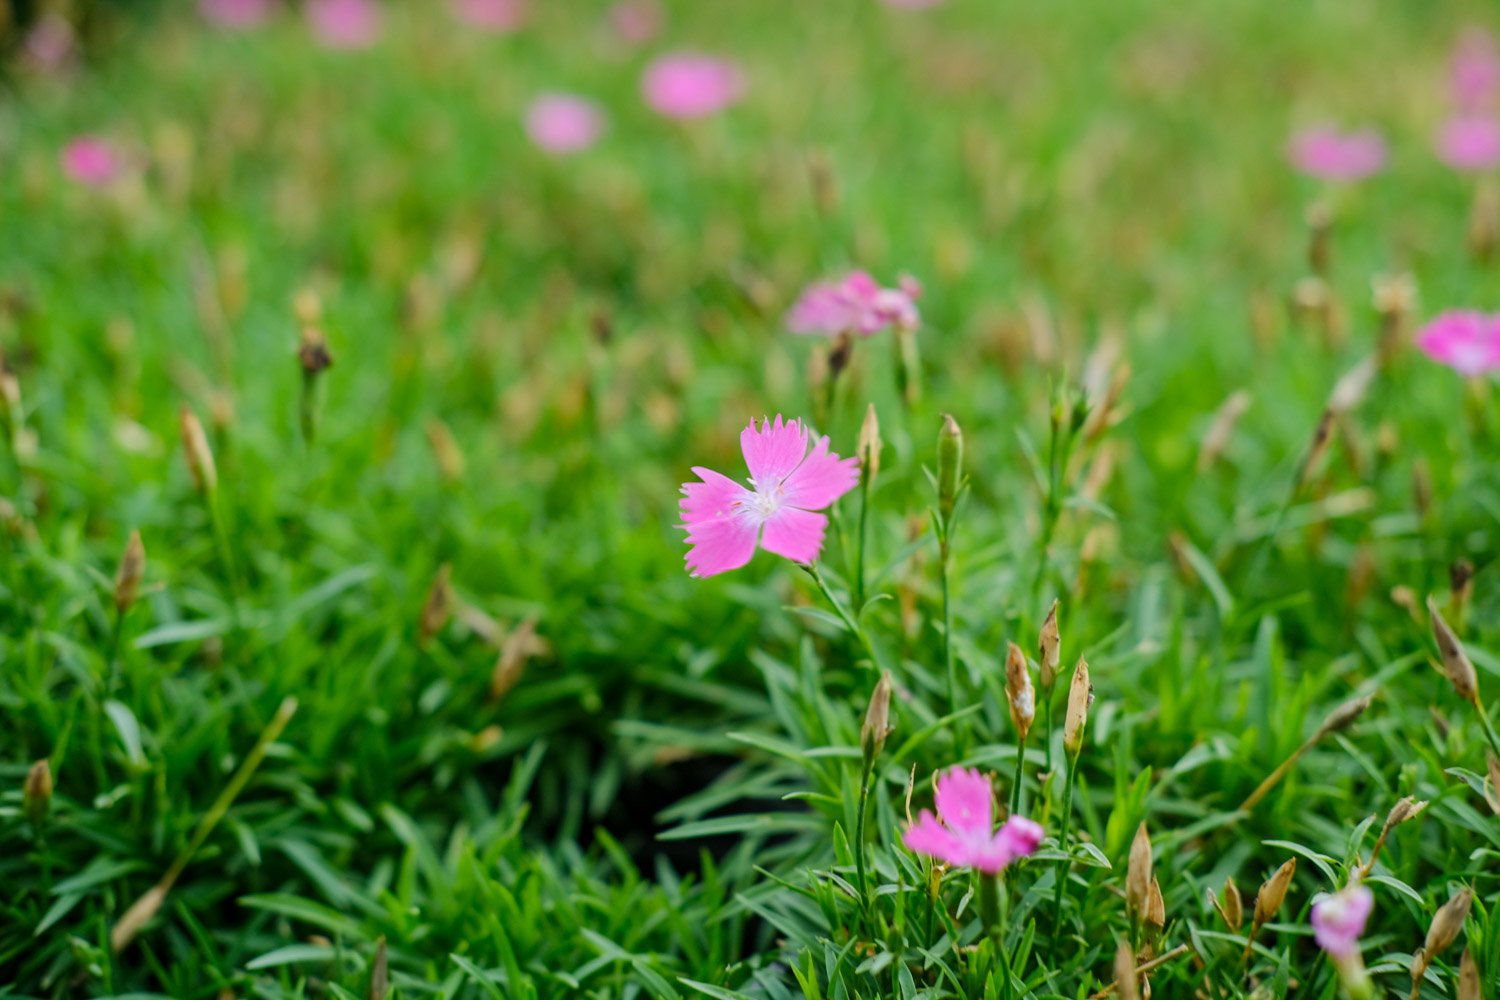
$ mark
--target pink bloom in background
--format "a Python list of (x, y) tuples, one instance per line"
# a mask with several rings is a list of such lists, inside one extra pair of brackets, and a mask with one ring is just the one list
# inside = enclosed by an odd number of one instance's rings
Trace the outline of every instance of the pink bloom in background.
[(903, 276), (897, 289), (882, 288), (866, 271), (854, 271), (838, 282), (817, 282), (807, 287), (789, 312), (786, 321), (787, 330), (799, 334), (817, 334), (833, 336), (848, 331), (868, 336), (890, 325), (911, 329), (921, 322), (914, 302), (921, 289), (913, 279)]
[(887, 6), (898, 8), (912, 10), (925, 9), (934, 7), (943, 2), (943, 0), (883, 0)]
[(199, 0), (199, 9), (202, 16), (210, 22), (222, 27), (237, 30), (247, 30), (263, 24), (270, 16), (273, 6), (273, 0)]
[(829, 518), (819, 512), (855, 486), (859, 476), (858, 460), (830, 453), (828, 437), (818, 438), (808, 453), (809, 433), (798, 419), (785, 423), (779, 414), (774, 423), (764, 418), (759, 429), (753, 420), (741, 435), (741, 448), (750, 473), (750, 489), (712, 470), (695, 466), (692, 471), (703, 481), (683, 484), (680, 506), (690, 549), (685, 560), (691, 576), (704, 577), (739, 568), (749, 563), (757, 546), (800, 563), (812, 563), (820, 554)]
[(1475, 376), (1500, 369), (1500, 318), (1471, 310), (1453, 310), (1442, 313), (1421, 329), (1416, 338), (1416, 346), (1433, 360), (1446, 365), (1466, 376)]
[(1344, 133), (1334, 127), (1320, 126), (1304, 130), (1296, 134), (1289, 145), (1288, 154), (1293, 166), (1305, 173), (1325, 180), (1344, 181), (1359, 180), (1378, 172), (1386, 162), (1387, 150), (1385, 142), (1378, 132), (1368, 129)]
[(1358, 954), (1358, 940), (1363, 933), (1373, 905), (1372, 891), (1362, 885), (1353, 885), (1333, 895), (1324, 895), (1315, 901), (1311, 913), (1311, 920), (1317, 944), (1336, 959), (1346, 959)]
[(647, 67), (642, 83), (642, 91), (647, 104), (654, 110), (668, 117), (683, 119), (701, 118), (720, 111), (737, 101), (743, 93), (744, 85), (742, 74), (733, 63), (713, 57), (689, 53), (675, 53), (658, 58)]
[(27, 56), (36, 67), (45, 72), (56, 72), (67, 66), (75, 53), (75, 32), (70, 22), (65, 18), (54, 13), (47, 13), (41, 17), (27, 34), (24, 45)]
[(1439, 157), (1448, 165), (1461, 171), (1482, 171), (1500, 165), (1500, 120), (1484, 114), (1464, 114), (1453, 117), (1446, 122), (1438, 137), (1437, 150)]
[(325, 47), (337, 49), (355, 49), (368, 47), (374, 43), (379, 34), (380, 18), (378, 7), (372, 0), (308, 0), (306, 10), (313, 32)]
[(1493, 104), (1500, 93), (1500, 49), (1491, 35), (1482, 29), (1469, 29), (1460, 39), (1454, 51), (1450, 66), (1450, 79), (1453, 101), (1458, 108), (1471, 111)]
[(603, 115), (592, 102), (579, 97), (563, 94), (545, 94), (535, 99), (530, 106), (526, 118), (526, 131), (534, 143), (543, 150), (554, 153), (572, 153), (586, 148), (596, 141), (603, 129)]
[(935, 797), (936, 817), (931, 810), (922, 810), (918, 819), (906, 832), (903, 841), (908, 849), (956, 866), (972, 867), (989, 874), (996, 874), (1015, 860), (1033, 853), (1044, 835), (1042, 827), (1030, 819), (1012, 815), (997, 832), (993, 827), (993, 803), (991, 781), (977, 770), (954, 768), (938, 778)]
[(93, 136), (81, 136), (69, 142), (64, 148), (61, 155), (61, 163), (64, 173), (72, 180), (93, 187), (105, 187), (123, 173), (123, 162), (113, 146), (108, 140)]
[(661, 8), (654, 0), (622, 0), (610, 9), (609, 16), (610, 23), (617, 35), (628, 43), (639, 45), (648, 42), (659, 34), (664, 20)]
[(526, 18), (526, 6), (524, 0), (451, 0), (452, 11), (458, 19), (473, 27), (496, 33), (508, 33), (517, 30)]

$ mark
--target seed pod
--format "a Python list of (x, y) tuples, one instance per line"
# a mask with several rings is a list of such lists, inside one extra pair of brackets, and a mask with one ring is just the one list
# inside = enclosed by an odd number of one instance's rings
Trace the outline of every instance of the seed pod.
[(1243, 922), (1243, 902), (1241, 894), (1235, 882), (1232, 877), (1228, 877), (1225, 882), (1222, 894), (1222, 913), (1231, 931), (1237, 933)]
[(1456, 994), (1457, 1000), (1482, 1000), (1479, 975), (1470, 949), (1466, 948), (1461, 957), (1457, 983)]
[(54, 786), (49, 761), (45, 758), (34, 763), (29, 770), (23, 788), (23, 810), (34, 831), (38, 834), (42, 831), (48, 815)]
[(1478, 705), (1477, 677), (1474, 666), (1465, 653), (1458, 639), (1442, 615), (1435, 601), (1430, 595), (1427, 600), (1427, 607), (1431, 617), (1433, 634), (1442, 656), (1443, 669), (1459, 696), (1472, 704)]
[(452, 611), (451, 566), (445, 562), (439, 568), (431, 584), (419, 621), (419, 644), (425, 648), (431, 640), (449, 621)]
[(1006, 693), (1012, 722), (1016, 726), (1019, 742), (1025, 743), (1035, 716), (1036, 698), (1025, 656), (1018, 645), (1011, 641), (1008, 645), (1006, 664)]
[(946, 523), (951, 517), (961, 481), (963, 458), (963, 438), (961, 429), (952, 415), (944, 414), (938, 444), (938, 471), (937, 475), (940, 517)]
[(1157, 877), (1153, 877), (1151, 882), (1150, 891), (1144, 915), (1145, 920), (1148, 926), (1158, 931), (1164, 929), (1166, 917), (1164, 900)]
[(132, 531), (117, 569), (115, 580), (114, 597), (118, 614), (123, 616), (130, 608), (137, 598), (141, 581), (143, 577), (146, 557), (139, 531)]
[(887, 738), (894, 730), (889, 721), (892, 684), (890, 672), (884, 672), (876, 685), (866, 713), (861, 731), (861, 746), (866, 768), (872, 765), (882, 752)]
[(1121, 1000), (1140, 1000), (1140, 995), (1134, 954), (1129, 944), (1123, 938), (1119, 943), (1114, 963), (1114, 970), (1116, 985), (1116, 991)]
[(1367, 710), (1372, 700), (1370, 695), (1343, 703), (1330, 712), (1320, 727), (1317, 738), (1344, 731)]
[(1080, 656), (1072, 676), (1064, 728), (1064, 747), (1070, 755), (1077, 755), (1082, 745), (1089, 707), (1092, 701), (1092, 686), (1090, 682), (1089, 669), (1084, 657)]
[(861, 482), (867, 486), (873, 486), (879, 467), (879, 462), (882, 445), (878, 420), (874, 404), (870, 402), (862, 425), (858, 441), (857, 453), (861, 468)]
[(180, 409), (180, 429), (188, 469), (196, 490), (201, 494), (211, 494), (216, 491), (218, 482), (214, 458), (201, 423), (192, 409), (185, 404)]
[(1296, 869), (1296, 859), (1293, 858), (1284, 863), (1260, 888), (1256, 900), (1254, 916), (1254, 924), (1258, 926), (1270, 921), (1280, 909), (1290, 885)]
[(1050, 692), (1055, 681), (1060, 663), (1060, 634), (1057, 618), (1058, 600), (1054, 599), (1040, 630), (1039, 639), (1039, 654), (1040, 678), (1043, 688)]
[(1129, 852), (1125, 888), (1126, 905), (1133, 918), (1145, 914), (1149, 901), (1153, 860), (1149, 833), (1146, 824), (1142, 822), (1135, 833)]

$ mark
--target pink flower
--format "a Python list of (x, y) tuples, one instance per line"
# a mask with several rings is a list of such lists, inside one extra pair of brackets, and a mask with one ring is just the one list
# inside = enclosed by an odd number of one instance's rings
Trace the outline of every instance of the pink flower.
[(218, 26), (233, 30), (246, 30), (259, 26), (267, 20), (273, 8), (273, 0), (199, 0), (199, 11), (205, 19)]
[(41, 16), (27, 34), (24, 45), (27, 56), (36, 67), (44, 72), (56, 72), (62, 70), (72, 61), (75, 51), (75, 33), (70, 21), (55, 13), (48, 13)]
[(1345, 133), (1331, 127), (1321, 126), (1304, 130), (1294, 136), (1289, 146), (1288, 154), (1294, 166), (1305, 173), (1325, 180), (1342, 181), (1360, 180), (1379, 171), (1385, 163), (1387, 153), (1385, 141), (1377, 132), (1369, 129)]
[(1454, 51), (1450, 66), (1450, 82), (1455, 105), (1462, 110), (1472, 111), (1492, 104), (1500, 90), (1500, 52), (1492, 36), (1481, 29), (1469, 29), (1460, 39)]
[(621, 0), (609, 10), (609, 20), (615, 32), (626, 42), (637, 45), (644, 44), (659, 34), (663, 23), (663, 16), (660, 6), (653, 0)]
[(1457, 170), (1479, 172), (1500, 165), (1500, 120), (1487, 115), (1470, 113), (1455, 116), (1447, 121), (1438, 137), (1437, 151), (1441, 160)]
[(380, 26), (379, 8), (372, 0), (308, 0), (305, 10), (314, 33), (324, 47), (336, 49), (360, 49), (372, 45), (378, 37)]
[(123, 173), (124, 163), (109, 140), (88, 135), (75, 138), (64, 147), (61, 156), (61, 163), (64, 173), (72, 180), (96, 188), (107, 186)]
[(1316, 943), (1336, 959), (1347, 959), (1358, 953), (1358, 939), (1363, 934), (1373, 903), (1372, 891), (1362, 885), (1353, 885), (1333, 895), (1323, 895), (1313, 903), (1311, 918)]
[(859, 477), (857, 457), (841, 459), (829, 451), (829, 438), (818, 438), (808, 454), (809, 433), (798, 419), (784, 424), (779, 414), (774, 423), (765, 418), (758, 430), (754, 421), (741, 433), (741, 446), (750, 474), (749, 489), (710, 469), (692, 468), (702, 481), (683, 484), (680, 505), (690, 547), (685, 561), (692, 577), (711, 576), (748, 564), (757, 546), (800, 563), (812, 563), (821, 551), (829, 518), (819, 512), (855, 486)]
[(603, 129), (603, 115), (593, 103), (580, 97), (556, 93), (541, 95), (532, 102), (526, 117), (526, 131), (534, 143), (543, 150), (554, 153), (572, 153), (586, 148), (595, 142)]
[(739, 99), (744, 89), (743, 75), (733, 63), (713, 57), (689, 53), (675, 53), (658, 58), (647, 67), (642, 83), (642, 91), (647, 104), (659, 113), (668, 117), (683, 119), (701, 118), (721, 111)]
[(1474, 376), (1500, 369), (1500, 318), (1469, 310), (1453, 310), (1442, 313), (1421, 329), (1416, 338), (1416, 346), (1433, 360), (1446, 365), (1466, 376)]
[(1043, 836), (1043, 827), (1026, 817), (1011, 816), (998, 832), (993, 829), (993, 802), (991, 782), (977, 770), (954, 768), (938, 778), (935, 799), (938, 816), (924, 809), (902, 840), (908, 849), (956, 866), (972, 867), (989, 874), (996, 874), (1016, 859), (1033, 853)]
[(457, 18), (472, 27), (495, 33), (509, 33), (517, 30), (525, 19), (526, 7), (524, 0), (451, 0), (451, 9)]
[(911, 277), (903, 277), (895, 289), (882, 288), (866, 271), (854, 271), (838, 282), (817, 282), (807, 287), (789, 312), (785, 321), (788, 331), (798, 334), (818, 334), (834, 336), (847, 331), (867, 336), (891, 325), (909, 329), (915, 328), (921, 321), (914, 301), (920, 293), (920, 287)]

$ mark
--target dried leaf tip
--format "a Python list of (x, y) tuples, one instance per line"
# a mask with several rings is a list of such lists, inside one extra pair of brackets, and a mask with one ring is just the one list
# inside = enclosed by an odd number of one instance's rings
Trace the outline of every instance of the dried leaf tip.
[(1060, 665), (1060, 633), (1057, 618), (1058, 600), (1054, 599), (1040, 630), (1039, 637), (1039, 654), (1040, 678), (1043, 688), (1050, 692), (1055, 681)]
[(1088, 712), (1092, 699), (1092, 686), (1090, 682), (1089, 669), (1085, 659), (1081, 655), (1072, 674), (1064, 731), (1064, 747), (1070, 755), (1076, 756), (1081, 749)]
[(868, 486), (872, 486), (879, 469), (880, 454), (882, 446), (879, 424), (874, 404), (870, 403), (860, 430), (857, 453), (861, 467), (861, 481)]
[(1166, 919), (1164, 898), (1161, 891), (1158, 879), (1153, 875), (1145, 915), (1146, 924), (1156, 931), (1164, 930)]
[(452, 611), (451, 564), (444, 563), (439, 568), (430, 586), (419, 622), (419, 644), (425, 648), (431, 640), (449, 621)]
[(1006, 663), (1006, 693), (1011, 719), (1017, 730), (1019, 742), (1024, 743), (1035, 718), (1036, 698), (1024, 653), (1016, 643), (1009, 642)]
[(132, 531), (117, 569), (115, 580), (114, 598), (118, 614), (123, 616), (135, 602), (144, 573), (146, 554), (138, 531)]
[(866, 767), (870, 767), (883, 751), (886, 740), (895, 729), (890, 723), (890, 706), (892, 691), (891, 674), (887, 671), (882, 674), (873, 692), (861, 730), (861, 747)]
[(214, 458), (201, 422), (192, 409), (185, 404), (180, 408), (179, 419), (181, 436), (189, 472), (196, 490), (202, 494), (210, 494), (216, 491), (218, 483)]
[(1478, 705), (1477, 677), (1474, 666), (1465, 653), (1457, 637), (1444, 618), (1434, 598), (1428, 596), (1427, 607), (1431, 618), (1433, 634), (1440, 651), (1443, 669), (1458, 695), (1472, 704)]
[(1153, 859), (1149, 833), (1145, 822), (1141, 822), (1135, 834), (1129, 852), (1125, 888), (1126, 909), (1136, 918), (1144, 915), (1149, 906)]

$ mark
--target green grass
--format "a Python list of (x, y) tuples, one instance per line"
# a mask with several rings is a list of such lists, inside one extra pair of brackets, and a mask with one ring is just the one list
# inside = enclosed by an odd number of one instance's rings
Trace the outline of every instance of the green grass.
[[(1449, 306), (1499, 307), (1496, 269), (1464, 251), (1472, 186), (1431, 157), (1451, 42), (1466, 23), (1499, 24), (1484, 4), (1091, 3), (1029, 7), (958, 0), (918, 15), (842, 0), (828, 4), (672, 3), (664, 41), (632, 53), (600, 32), (601, 5), (543, 5), (520, 36), (476, 37), (419, 3), (391, 4), (385, 40), (368, 53), (321, 52), (290, 14), (246, 37), (208, 32), (186, 11), (148, 10), (70, 81), (17, 78), (0, 100), (0, 349), (17, 383), (0, 478), (0, 996), (366, 997), (381, 946), (399, 997), (1076, 997), (1111, 981), (1131, 836), (1147, 823), (1167, 918), (1155, 950), (1192, 949), (1152, 974), (1155, 996), (1334, 997), (1337, 981), (1307, 927), (1313, 895), (1342, 887), (1402, 795), (1431, 802), (1381, 852), (1363, 955), (1379, 986), (1401, 996), (1434, 910), (1464, 885), (1476, 891), (1465, 939), (1487, 983), (1500, 978), (1500, 825), (1484, 799), (1485, 729), (1439, 673), (1422, 598), (1447, 599), (1450, 563), (1477, 567), (1461, 633), (1489, 702), (1500, 701), (1500, 420), (1494, 381), (1469, 384), (1406, 348), (1340, 421), (1327, 454), (1291, 493), (1332, 387), (1378, 343), (1370, 284), (1382, 272), (1414, 275), (1421, 319)], [(885, 448), (871, 499), (870, 604), (855, 620), (896, 682), (895, 730), (873, 770), (865, 854), (873, 900), (854, 899), (860, 724), (874, 681), (869, 654), (802, 572), (771, 555), (706, 582), (686, 577), (675, 501), (694, 464), (740, 476), (738, 431), (761, 414), (814, 417), (825, 392), (808, 374), (823, 345), (781, 332), (782, 312), (806, 281), (855, 266), (922, 279), (922, 400), (902, 405), (888, 335), (861, 342), (820, 429), (852, 455), (867, 402), (878, 408)], [(957, 762), (996, 771), (999, 801), (1009, 801), (1017, 749), (1003, 691), (1006, 640), (1034, 655), (1042, 612), (1060, 597), (1064, 675), (1025, 752), (1023, 800), (1051, 837), (1005, 878), (1001, 935), (987, 940), (969, 873), (950, 871), (932, 896), (928, 863), (900, 846), (906, 810), (930, 805), (929, 776)], [(751, 79), (746, 101), (718, 118), (681, 126), (651, 116), (635, 90), (647, 54), (680, 45), (735, 56)], [(1290, 130), (1321, 118), (1379, 125), (1394, 149), (1387, 172), (1332, 196), (1284, 165)], [(598, 147), (561, 161), (527, 146), (518, 122), (531, 95), (552, 88), (593, 95), (612, 118)], [(933, 484), (941, 413), (962, 424), (966, 472), (949, 566), (957, 699), (946, 674)], [(1329, 283), (1345, 321), (1330, 339), (1286, 308), (1306, 268), (1305, 208), (1328, 197), (1338, 211)], [(1204, 898), (1232, 876), (1246, 895), (1293, 855), (1298, 873), (1251, 955)], [(69, 185), (55, 166), (61, 145), (87, 131), (130, 146), (146, 172), (106, 193)], [(312, 442), (299, 431), (298, 293), (315, 291), (332, 355)], [(1095, 688), (1063, 854), (1062, 720), (1069, 667), (1084, 653)], [(1086, 398), (1096, 414), (1117, 377), (1113, 417), (1049, 478), (1053, 402)], [(1374, 702), (1351, 729), (1322, 738), (1248, 814), (1236, 808), (1340, 703), (1369, 694)], [(220, 481), (211, 504), (194, 489), (177, 435), (182, 404), (207, 423)], [(859, 491), (842, 500), (820, 571), (848, 607)], [(531, 620), (542, 640), (513, 689), (491, 698), (497, 643)], [(141, 600), (117, 622), (112, 576), (132, 529), (148, 553)], [(117, 954), (110, 932), (180, 858), (187, 861), (161, 906)], [(1196, 467), (1215, 410), (1241, 388), (1252, 400), (1216, 464)], [(420, 642), (428, 588), (444, 563), (464, 614)], [(220, 818), (213, 808), (289, 696), (297, 708)], [(56, 778), (47, 819), (32, 828), (22, 785), (41, 758)], [(1423, 996), (1452, 996), (1463, 939), (1432, 962)], [(448, 477), (428, 439), (434, 419), (452, 430), (464, 470)]]

